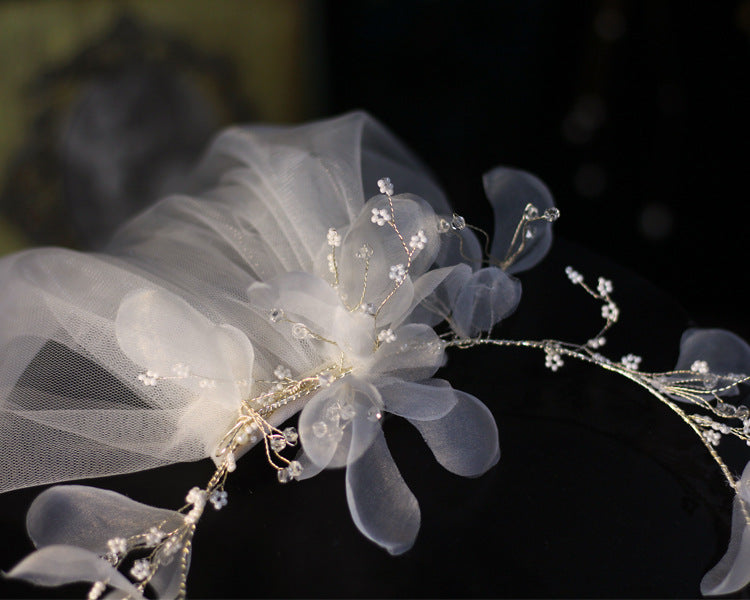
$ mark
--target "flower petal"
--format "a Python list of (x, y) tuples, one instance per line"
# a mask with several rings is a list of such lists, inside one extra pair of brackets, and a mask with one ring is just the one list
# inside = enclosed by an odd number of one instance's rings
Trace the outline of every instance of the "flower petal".
[(378, 389), (384, 401), (386, 411), (402, 417), (416, 419), (422, 421), (442, 418), (450, 412), (456, 405), (458, 401), (456, 393), (447, 381), (440, 379), (430, 379), (420, 382), (405, 382), (399, 379), (388, 378), (378, 383)]
[(474, 273), (463, 282), (455, 298), (452, 308), (452, 324), (457, 334), (462, 337), (473, 337), (483, 331), (489, 331), (494, 325), (514, 312), (519, 304), (521, 296), (521, 282), (498, 267), (486, 267)]
[(714, 567), (704, 575), (700, 585), (701, 594), (708, 596), (727, 594), (739, 591), (750, 582), (750, 526), (748, 525), (746, 513), (750, 512), (750, 506), (743, 505), (744, 501), (738, 495), (734, 500), (730, 542), (726, 553)]
[(435, 372), (445, 362), (444, 344), (431, 327), (421, 324), (409, 324), (396, 329), (397, 338), (395, 342), (383, 344), (373, 356), (373, 360), (368, 366), (368, 372), (371, 376), (385, 374), (403, 379), (407, 381), (423, 380), (431, 377)]
[(126, 592), (135, 600), (143, 600), (143, 595), (123, 574), (119, 572), (108, 562), (95, 553), (75, 546), (61, 545), (51, 545), (36, 551), (25, 558), (6, 575), (12, 578), (21, 579), (38, 585), (49, 586), (56, 586), (78, 582), (93, 582), (102, 581), (115, 588)]
[(130, 537), (147, 531), (150, 527), (160, 525), (165, 533), (182, 525), (183, 518), (179, 513), (142, 504), (115, 492), (87, 486), (71, 485), (51, 487), (43, 492), (34, 500), (27, 513), (27, 529), (32, 540), (37, 547), (65, 544), (70, 544), (103, 555), (107, 550), (107, 540), (116, 537)]
[(346, 473), (346, 491), (348, 504), (355, 524), (365, 536), (395, 555), (404, 553), (413, 545), (419, 529), (421, 517), (418, 502), (403, 480), (388, 450), (382, 430), (379, 429), (370, 447), (359, 459), (349, 464)]
[(254, 360), (253, 347), (245, 334), (232, 326), (215, 324), (180, 297), (162, 289), (136, 291), (124, 299), (119, 308), (115, 323), (115, 328), (118, 344), (131, 361), (142, 368), (154, 371), (164, 376), (173, 376), (173, 368), (178, 365), (185, 365), (193, 376), (172, 380), (177, 384), (192, 391), (206, 393), (199, 385), (201, 379), (214, 379), (223, 393), (214, 393), (215, 397), (228, 396), (234, 398), (235, 382), (239, 380), (252, 381), (252, 371)]
[(690, 328), (683, 333), (680, 344), (680, 353), (675, 370), (689, 370), (695, 361), (702, 360), (706, 362), (712, 373), (724, 375), (729, 374), (750, 374), (750, 347), (747, 342), (732, 332), (721, 329), (712, 329)]
[[(554, 207), (554, 201), (548, 188), (535, 176), (525, 171), (504, 167), (498, 167), (484, 174), (483, 180), (486, 195), (493, 208), (495, 219), (494, 238), (490, 254), (502, 261), (509, 250), (517, 227), (521, 220), (526, 206), (530, 203), (536, 207), (540, 216), (546, 209)], [(529, 225), (528, 230), (532, 236), (525, 240), (524, 249), (506, 270), (510, 273), (522, 272), (536, 265), (547, 254), (552, 242), (552, 226), (547, 220), (538, 220)]]
[(474, 397), (466, 393), (454, 390), (458, 401), (455, 407), (443, 418), (431, 420), (420, 420), (413, 418), (408, 419), (420, 432), (440, 464), (448, 470), (456, 474), (468, 477), (479, 476), (497, 463), (500, 455), (497, 426), (491, 413), (484, 404)]
[(369, 409), (382, 410), (383, 402), (377, 389), (369, 383), (351, 376), (337, 381), (328, 388), (321, 390), (306, 404), (300, 416), (298, 427), (303, 448), (308, 458), (320, 468), (331, 468), (340, 467), (350, 463), (367, 450), (380, 426), (378, 418), (370, 418)]

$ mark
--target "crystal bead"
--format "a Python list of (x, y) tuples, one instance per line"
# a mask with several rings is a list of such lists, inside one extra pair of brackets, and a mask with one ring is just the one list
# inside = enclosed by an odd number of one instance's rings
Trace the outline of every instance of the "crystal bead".
[(343, 439), (344, 431), (342, 427), (333, 427), (330, 431), (330, 438), (334, 443), (338, 443)]
[(292, 474), (290, 472), (288, 468), (284, 468), (277, 471), (277, 478), (279, 482), (284, 484), (289, 482), (292, 478)]
[(437, 228), (438, 233), (444, 234), (451, 230), (451, 225), (449, 221), (442, 217), (438, 219)]
[(731, 417), (735, 415), (735, 408), (732, 404), (722, 403), (717, 404), (716, 409), (716, 413), (721, 416)]
[(382, 419), (382, 412), (379, 408), (375, 407), (371, 407), (368, 411), (368, 420), (372, 422), (376, 422)]
[(291, 445), (295, 445), (297, 442), (299, 437), (296, 428), (292, 427), (286, 427), (282, 432), (287, 444)]
[(270, 445), (271, 449), (275, 452), (279, 452), (283, 450), (286, 446), (286, 440), (282, 437), (271, 437), (270, 441)]
[(300, 323), (295, 323), (292, 327), (292, 335), (295, 339), (302, 340), (307, 338), (309, 334), (309, 330), (304, 324)]
[(532, 204), (528, 204), (524, 210), (524, 217), (528, 220), (534, 219), (538, 217), (539, 213), (537, 207)]
[(352, 419), (356, 416), (356, 412), (353, 406), (350, 403), (346, 402), (341, 406), (339, 415), (342, 420), (348, 421)]
[(372, 303), (364, 303), (361, 307), (362, 311), (369, 315), (375, 315), (377, 311), (376, 306)]
[(312, 431), (315, 437), (319, 438), (323, 438), (328, 432), (328, 428), (326, 423), (319, 421), (312, 424)]
[(318, 376), (318, 380), (321, 385), (325, 387), (330, 386), (335, 380), (335, 375), (331, 373), (323, 373)]
[(557, 220), (560, 216), (560, 211), (556, 207), (552, 207), (545, 210), (543, 214), (543, 218), (549, 222), (553, 222)]
[(744, 405), (741, 405), (736, 408), (734, 416), (740, 419), (747, 419), (750, 414), (750, 409), (748, 409), (748, 407)]
[(458, 231), (462, 230), (466, 227), (466, 223), (465, 218), (454, 212), (452, 216), (451, 225), (452, 229)]
[(355, 257), (362, 260), (369, 259), (373, 254), (373, 250), (368, 244), (363, 244), (355, 253)]
[(336, 403), (332, 403), (332, 404), (325, 408), (325, 416), (328, 421), (336, 421), (340, 416), (340, 411), (339, 407)]
[(298, 461), (292, 460), (287, 468), (290, 473), (293, 477), (297, 477), (302, 474), (303, 470), (302, 464)]
[(275, 308), (270, 311), (269, 316), (270, 321), (274, 323), (278, 322), (283, 316), (283, 312), (280, 308)]

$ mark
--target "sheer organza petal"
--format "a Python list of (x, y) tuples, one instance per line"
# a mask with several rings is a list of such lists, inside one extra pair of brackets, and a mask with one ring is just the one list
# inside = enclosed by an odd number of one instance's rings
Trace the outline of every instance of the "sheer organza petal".
[(380, 426), (378, 420), (371, 415), (370, 409), (383, 410), (383, 403), (379, 391), (371, 384), (352, 376), (338, 381), (317, 393), (305, 406), (300, 415), (298, 427), (303, 449), (309, 460), (322, 468), (332, 468), (344, 466), (357, 458), (367, 450)]
[(418, 429), (440, 464), (448, 470), (462, 476), (473, 477), (481, 475), (498, 462), (500, 454), (497, 427), (493, 416), (484, 404), (474, 397), (466, 393), (453, 390), (458, 400), (455, 407), (441, 419), (428, 420), (408, 419)]
[(710, 329), (690, 328), (683, 333), (680, 344), (680, 352), (675, 370), (690, 370), (695, 361), (705, 361), (712, 373), (721, 375), (732, 374), (743, 374), (750, 375), (750, 345), (744, 340), (732, 332), (721, 329)]
[(447, 381), (440, 379), (430, 379), (419, 382), (406, 382), (392, 378), (385, 378), (378, 382), (378, 389), (382, 397), (387, 412), (403, 417), (424, 420), (440, 419), (449, 413), (456, 405), (458, 400), (455, 392)]
[(408, 381), (422, 380), (431, 377), (439, 367), (443, 365), (445, 360), (444, 345), (433, 329), (423, 324), (408, 324), (396, 329), (396, 340), (391, 343), (382, 344), (374, 355), (372, 361), (368, 366), (369, 376), (386, 375), (401, 378)]
[(748, 514), (750, 514), (750, 506), (738, 496), (734, 500), (730, 542), (726, 553), (714, 567), (703, 576), (700, 586), (701, 595), (709, 596), (722, 595), (737, 592), (750, 583), (750, 525), (748, 525)]
[(174, 376), (175, 365), (183, 365), (189, 369), (189, 378), (174, 380), (179, 384), (197, 392), (200, 379), (212, 379), (233, 389), (237, 380), (251, 381), (254, 356), (252, 344), (242, 332), (231, 326), (213, 323), (178, 296), (164, 290), (153, 289), (134, 292), (123, 300), (117, 313), (115, 328), (118, 342), (123, 351), (135, 364), (165, 376)]
[(6, 575), (11, 578), (20, 579), (39, 585), (48, 586), (56, 586), (79, 582), (93, 582), (102, 581), (126, 593), (135, 600), (143, 600), (143, 595), (127, 578), (96, 553), (75, 546), (61, 545), (52, 545), (40, 549), (26, 557)]
[(382, 431), (378, 430), (377, 434), (366, 452), (356, 460), (351, 461), (346, 472), (346, 491), (349, 507), (355, 524), (365, 536), (395, 555), (404, 553), (413, 545), (419, 529), (421, 517), (418, 502), (403, 480), (389, 452)]
[(107, 541), (115, 537), (129, 537), (146, 532), (152, 527), (159, 527), (165, 534), (182, 525), (184, 519), (179, 513), (142, 504), (118, 493), (88, 486), (75, 485), (53, 486), (36, 497), (27, 513), (27, 530), (36, 547), (52, 545), (71, 544), (103, 555), (107, 550)]
[(481, 332), (491, 330), (494, 325), (514, 312), (519, 304), (521, 296), (521, 282), (497, 267), (486, 267), (471, 274), (460, 287), (455, 299), (452, 314), (452, 323), (457, 334), (462, 337), (473, 337)]
[[(525, 171), (504, 167), (498, 167), (485, 174), (483, 180), (486, 195), (493, 208), (495, 219), (495, 226), (491, 254), (502, 262), (510, 248), (516, 229), (522, 218), (526, 206), (531, 202), (538, 210), (540, 215), (548, 208), (554, 207), (554, 201), (548, 188), (535, 176)], [(544, 219), (530, 223), (528, 230), (531, 236), (526, 238), (523, 251), (519, 253), (516, 259), (506, 270), (510, 273), (518, 273), (533, 267), (547, 254), (552, 242), (552, 225)]]
[[(410, 194), (393, 196), (392, 204), (385, 196), (376, 196), (367, 202), (342, 239), (341, 246), (337, 250), (337, 263), (340, 292), (348, 305), (371, 304), (380, 309), (378, 317), (380, 322), (385, 325), (401, 317), (411, 303), (411, 295), (402, 300), (397, 296), (406, 296), (392, 277), (391, 268), (398, 265), (408, 268), (408, 275), (412, 280), (425, 272), (433, 263), (439, 247), (436, 216), (424, 200)], [(420, 230), (426, 238), (425, 247), (414, 254), (410, 265), (407, 253), (412, 236), (417, 235)], [(380, 226), (372, 221), (372, 210), (382, 210), (388, 219)], [(400, 232), (395, 231), (389, 223), (397, 223)]]

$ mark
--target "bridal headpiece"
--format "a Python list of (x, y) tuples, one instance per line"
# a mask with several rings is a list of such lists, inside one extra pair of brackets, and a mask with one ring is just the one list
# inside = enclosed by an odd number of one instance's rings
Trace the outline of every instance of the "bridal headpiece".
[[(599, 353), (619, 315), (612, 282), (600, 276), (595, 286), (570, 266), (566, 276), (601, 304), (602, 329), (580, 344), (553, 340), (507, 340), (488, 337), (493, 328), (517, 308), (522, 287), (515, 275), (538, 264), (551, 246), (551, 224), (560, 216), (546, 187), (530, 173), (499, 167), (484, 175), (485, 190), (495, 212), (494, 240), (452, 212), (437, 184), (397, 139), (365, 113), (354, 113), (300, 127), (234, 127), (218, 136), (197, 173), (195, 195), (169, 197), (125, 225), (101, 254), (85, 254), (56, 248), (25, 251), (1, 260), (0, 354), (0, 490), (132, 472), (173, 463), (211, 458), (217, 470), (207, 483), (189, 489), (179, 511), (150, 507), (110, 491), (79, 485), (58, 485), (43, 492), (28, 509), (27, 528), (37, 549), (8, 574), (41, 585), (90, 582), (89, 598), (140, 598), (146, 593), (162, 598), (184, 598), (194, 532), (205, 510), (219, 510), (229, 502), (224, 486), (244, 453), (258, 446), (281, 483), (305, 480), (328, 468), (345, 468), (345, 495), (355, 524), (365, 536), (395, 555), (410, 549), (420, 528), (420, 507), (389, 453), (381, 423), (388, 414), (406, 419), (417, 429), (439, 463), (453, 473), (473, 478), (489, 470), (499, 459), (498, 432), (491, 414), (479, 400), (434, 377), (449, 350), (489, 344), (541, 350), (547, 367), (556, 372), (569, 358), (586, 361), (635, 381), (674, 411), (701, 439), (736, 493), (731, 544), (724, 558), (703, 578), (703, 594), (734, 592), (750, 582), (750, 470), (735, 478), (716, 450), (725, 435), (750, 441), (750, 411), (736, 399), (750, 372), (750, 346), (723, 330), (688, 330), (683, 337), (678, 365), (668, 373), (642, 373), (636, 354), (613, 361)], [(298, 427), (283, 425), (299, 411)]]

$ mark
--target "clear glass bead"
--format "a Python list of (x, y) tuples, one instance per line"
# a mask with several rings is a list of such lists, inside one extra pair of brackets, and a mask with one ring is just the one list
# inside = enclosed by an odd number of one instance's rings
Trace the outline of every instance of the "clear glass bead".
[(438, 233), (444, 234), (451, 230), (451, 225), (449, 221), (442, 217), (438, 219), (437, 229)]
[(286, 427), (282, 432), (286, 441), (290, 445), (295, 445), (297, 442), (299, 437), (296, 428), (292, 427)]
[(280, 308), (275, 308), (270, 311), (269, 316), (270, 321), (274, 323), (278, 322), (283, 316), (283, 312)]
[(315, 437), (320, 438), (324, 437), (328, 432), (328, 428), (326, 423), (319, 421), (312, 424), (312, 431)]
[(326, 407), (325, 412), (325, 416), (327, 420), (331, 421), (335, 421), (339, 419), (340, 415), (340, 408), (335, 402)]
[(375, 407), (371, 407), (368, 411), (368, 417), (367, 417), (369, 421), (374, 422), (378, 421), (382, 419), (382, 412), (379, 408)]
[(544, 219), (550, 222), (556, 221), (560, 216), (560, 211), (556, 207), (552, 207), (545, 210), (543, 216)]
[(286, 440), (282, 437), (272, 437), (270, 440), (270, 445), (271, 449), (275, 452), (279, 452), (283, 450), (286, 446)]
[(345, 402), (340, 409), (339, 415), (342, 420), (348, 421), (352, 419), (356, 416), (356, 412), (353, 406), (349, 402)]
[(287, 468), (292, 476), (297, 477), (302, 474), (303, 470), (302, 464), (298, 461), (291, 461)]
[(363, 244), (355, 253), (355, 257), (359, 259), (365, 260), (370, 258), (373, 254), (373, 250), (368, 244)]
[(292, 327), (292, 335), (295, 339), (302, 340), (307, 338), (309, 334), (309, 330), (304, 324), (300, 323), (295, 323)]
[(464, 229), (466, 227), (466, 223), (465, 218), (460, 215), (454, 212), (452, 216), (451, 225), (452, 229), (459, 231)]
[(287, 483), (292, 480), (292, 475), (289, 470), (290, 469), (285, 468), (277, 471), (277, 478), (280, 483)]
[(735, 417), (742, 419), (747, 419), (750, 414), (750, 409), (748, 409), (748, 407), (744, 405), (741, 405), (736, 408), (735, 413)]

